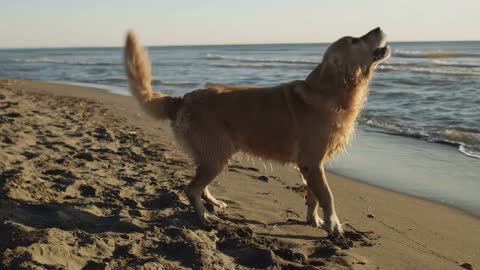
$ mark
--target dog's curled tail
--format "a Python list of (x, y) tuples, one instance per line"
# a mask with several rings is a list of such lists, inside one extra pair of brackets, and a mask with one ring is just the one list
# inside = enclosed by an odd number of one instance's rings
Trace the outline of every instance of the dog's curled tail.
[(139, 43), (133, 31), (128, 31), (126, 41), (124, 53), (124, 63), (128, 80), (130, 92), (140, 103), (143, 109), (150, 115), (159, 119), (175, 119), (177, 113), (183, 102), (182, 98), (168, 96), (161, 93), (152, 91), (151, 78), (151, 68), (146, 50)]

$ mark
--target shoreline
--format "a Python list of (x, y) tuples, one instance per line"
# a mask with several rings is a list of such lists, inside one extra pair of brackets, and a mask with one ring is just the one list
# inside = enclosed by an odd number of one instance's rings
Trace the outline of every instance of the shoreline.
[[(410, 196), (417, 199), (421, 199), (435, 203), (453, 209), (460, 211), (475, 218), (480, 219), (480, 209), (472, 210), (465, 209), (458, 205), (430, 197), (409, 193), (406, 191), (399, 190), (387, 185), (384, 183), (375, 183), (371, 181), (371, 178), (367, 178), (367, 176), (363, 175), (365, 179), (358, 177), (352, 176), (352, 173), (345, 172), (332, 168), (333, 166), (329, 165), (327, 171), (333, 174), (347, 178), (353, 181), (361, 182), (370, 186), (388, 191), (395, 192), (404, 195)], [(122, 89), (128, 92), (128, 89), (105, 85), (83, 83), (67, 82), (45, 81), (31, 81), (34, 82), (41, 82), (51, 84), (76, 86), (98, 90), (106, 94), (123, 96), (128, 97), (132, 96), (121, 93), (118, 89)], [(404, 140), (412, 139), (416, 141), (417, 139), (401, 135), (382, 133), (379, 134), (374, 131), (360, 130), (360, 132), (358, 127), (356, 133), (363, 132), (361, 133), (367, 134), (374, 133), (373, 136), (383, 135), (390, 136), (393, 138), (398, 137)], [(426, 141), (420, 140), (422, 144), (431, 147), (441, 147), (445, 144), (434, 143)], [(335, 163), (340, 157), (334, 157), (333, 161), (330, 161), (329, 164)], [(458, 147), (449, 147), (450, 148), (456, 148), (452, 152), (458, 152)], [(358, 139), (358, 135), (354, 135), (354, 139)], [(468, 157), (476, 160), (479, 158), (472, 157)], [(71, 95), (79, 95), (76, 93), (71, 93)], [(351, 144), (348, 148), (352, 148)], [(354, 173), (358, 174), (358, 170)], [(350, 152), (348, 149), (346, 152)], [(338, 155), (342, 157), (342, 154)]]
[[(367, 241), (373, 245), (365, 247), (354, 241), (354, 246), (342, 255), (336, 254), (321, 262), (329, 269), (424, 269), (461, 269), (460, 265), (464, 263), (472, 264), (475, 270), (480, 264), (474, 250), (480, 245), (480, 222), (478, 218), (465, 212), (431, 200), (393, 191), (354, 179), (328, 172), (328, 178), (335, 198), (340, 220), (352, 224), (361, 231), (372, 231), (374, 237)], [(91, 106), (99, 113), (93, 114), (107, 130), (119, 132), (133, 130), (141, 139), (139, 144), (128, 148), (136, 151), (151, 143), (161, 144), (167, 151), (162, 156), (168, 157), (160, 165), (154, 156), (146, 163), (137, 158), (125, 163), (126, 172), (135, 173), (137, 163), (149, 170), (156, 170), (153, 179), (171, 178), (173, 182), (151, 181), (149, 185), (173, 185), (171, 191), (165, 187), (141, 186), (142, 192), (135, 191), (130, 185), (147, 185), (142, 182), (132, 182), (132, 175), (122, 184), (115, 179), (123, 176), (110, 175), (120, 170), (115, 164), (108, 170), (100, 169), (98, 173), (108, 175), (88, 180), (89, 173), (79, 165), (72, 168), (74, 175), (86, 175), (87, 179), (81, 179), (80, 191), (72, 190), (72, 186), (65, 188), (68, 196), (97, 206), (85, 205), (77, 215), (83, 220), (86, 212), (95, 214), (94, 220), (104, 220), (104, 216), (111, 210), (103, 204), (110, 197), (103, 197), (101, 190), (119, 189), (118, 196), (126, 200), (117, 203), (121, 213), (137, 227), (142, 227), (151, 242), (158, 241), (150, 236), (148, 229), (167, 222), (168, 226), (183, 227), (190, 233), (187, 238), (194, 234), (196, 241), (207, 242), (204, 230), (199, 230), (191, 219), (192, 211), (184, 202), (181, 190), (188, 181), (191, 169), (183, 154), (176, 147), (167, 124), (146, 118), (131, 97), (112, 94), (105, 90), (33, 81), (16, 81), (6, 93), (7, 98), (15, 98), (16, 91), (23, 93), (18, 99), (21, 116), (28, 119), (31, 108), (23, 104), (25, 99), (49, 115), (61, 113), (45, 107), (42, 100), (74, 116), (81, 112), (68, 108), (77, 106), (61, 96), (80, 97), (81, 103), (94, 101)], [(251, 165), (239, 160), (212, 183), (211, 192), (231, 205), (221, 217), (234, 222), (228, 226), (243, 230), (252, 230), (253, 234), (248, 246), (263, 255), (265, 247), (260, 244), (260, 236), (279, 241), (307, 259), (288, 263), (302, 265), (313, 260), (311, 250), (322, 247), (318, 240), (325, 241), (325, 231), (303, 225), (305, 208), (299, 187), (301, 182), (297, 171), (289, 167), (274, 165), (273, 172), (258, 165), (251, 169)], [(21, 216), (11, 220), (6, 213), (11, 210), (0, 208), (0, 220), (29, 225), (34, 231), (45, 226), (35, 222), (35, 218), (43, 220), (38, 213), (32, 212), (33, 220), (27, 220)], [(172, 198), (158, 222), (152, 215), (158, 215), (159, 209), (152, 209), (145, 195), (152, 196), (152, 202), (161, 203), (161, 197)], [(95, 135), (99, 132), (89, 116), (85, 118), (74, 118), (73, 126), (83, 123), (79, 128)], [(109, 158), (115, 163), (118, 155), (92, 151), (93, 161), (85, 164), (97, 168), (102, 164), (102, 158)], [(225, 263), (232, 263), (227, 251), (206, 248), (211, 255)], [(65, 137), (54, 127), (43, 132), (67, 143), (76, 138)], [(13, 186), (9, 196), (30, 196), (21, 185)], [(73, 211), (62, 206), (69, 200), (67, 196), (53, 210), (62, 209), (67, 218)], [(168, 253), (164, 253), (168, 261), (162, 263), (185, 262), (185, 258), (173, 258)], [(90, 150), (86, 145), (72, 142), (71, 147), (75, 147), (80, 151)], [(40, 244), (33, 243), (25, 252), (35, 253)], [(135, 229), (109, 229), (108, 231), (124, 230), (133, 237)], [(288, 260), (275, 253), (274, 257), (280, 264)], [(70, 226), (59, 224), (62, 233), (68, 233)], [(95, 147), (115, 147), (105, 141)], [(18, 158), (28, 170), (30, 161)], [(30, 93), (42, 97), (39, 101), (29, 97)], [(19, 146), (7, 153), (26, 150)], [(84, 225), (77, 228), (89, 232), (90, 227)], [(47, 197), (41, 194), (32, 200), (42, 200)], [(22, 133), (27, 126), (17, 125), (18, 130)], [(268, 183), (258, 180), (262, 175), (268, 178)], [(61, 245), (52, 237), (50, 245)], [(102, 235), (101, 241), (110, 241), (109, 237)], [(31, 206), (19, 212), (38, 209)], [(230, 231), (220, 226), (219, 231), (225, 233)], [(170, 242), (174, 236), (164, 232)], [(29, 131), (22, 136), (30, 137), (33, 131)], [(99, 137), (116, 135), (108, 132)], [(171, 213), (184, 213), (179, 218)], [(163, 254), (164, 250), (156, 248), (157, 253)], [(50, 200), (57, 200), (59, 195), (55, 195)], [(85, 223), (94, 226), (88, 218)], [(145, 178), (140, 171), (137, 177)], [(68, 147), (58, 153), (68, 152)], [(16, 133), (7, 133), (13, 138)], [(115, 263), (124, 259), (115, 258)], [(161, 238), (158, 245), (164, 245)], [(43, 176), (50, 181), (51, 176)], [(88, 196), (92, 191), (96, 196)], [(147, 256), (143, 253), (135, 256)], [(85, 153), (84, 158), (91, 158)], [(194, 256), (201, 256), (194, 252)]]
[(399, 194), (399, 195), (409, 197), (416, 200), (420, 200), (438, 205), (444, 207), (453, 211), (457, 211), (463, 215), (468, 216), (472, 218), (480, 220), (480, 216), (459, 207), (454, 206), (454, 205), (432, 199), (411, 194), (402, 192), (382, 186), (373, 184), (362, 179), (353, 177), (337, 172), (331, 170), (327, 170), (328, 173), (347, 179), (348, 181), (352, 181), (356, 182), (378, 189), (388, 192)]

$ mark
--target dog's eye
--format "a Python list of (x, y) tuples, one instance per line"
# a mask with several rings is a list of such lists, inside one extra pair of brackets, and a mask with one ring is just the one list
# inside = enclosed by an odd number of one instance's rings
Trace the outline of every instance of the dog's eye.
[(354, 38), (351, 40), (351, 44), (355, 44), (359, 42), (359, 39), (358, 38)]

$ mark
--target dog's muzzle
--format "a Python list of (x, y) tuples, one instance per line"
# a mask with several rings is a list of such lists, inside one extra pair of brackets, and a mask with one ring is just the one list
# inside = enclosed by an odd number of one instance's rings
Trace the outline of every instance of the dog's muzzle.
[(386, 36), (384, 32), (382, 31), (380, 27), (377, 27), (369, 32), (363, 37), (375, 40), (377, 40), (377, 47), (373, 52), (373, 58), (375, 62), (386, 59), (386, 58), (390, 56), (391, 49), (390, 48), (386, 43)]
[(373, 53), (374, 62), (375, 61), (377, 61), (382, 60), (386, 58), (390, 55), (390, 48), (387, 44), (386, 46), (379, 48), (375, 49)]

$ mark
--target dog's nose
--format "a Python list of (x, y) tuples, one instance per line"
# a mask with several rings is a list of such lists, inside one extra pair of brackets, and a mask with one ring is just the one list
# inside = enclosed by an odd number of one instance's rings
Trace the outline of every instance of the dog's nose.
[(380, 35), (382, 32), (381, 28), (379, 27), (376, 28), (368, 32), (364, 37), (366, 38), (371, 35)]
[(369, 32), (368, 34), (379, 35), (383, 32), (382, 31), (380, 27), (378, 27), (374, 29)]

